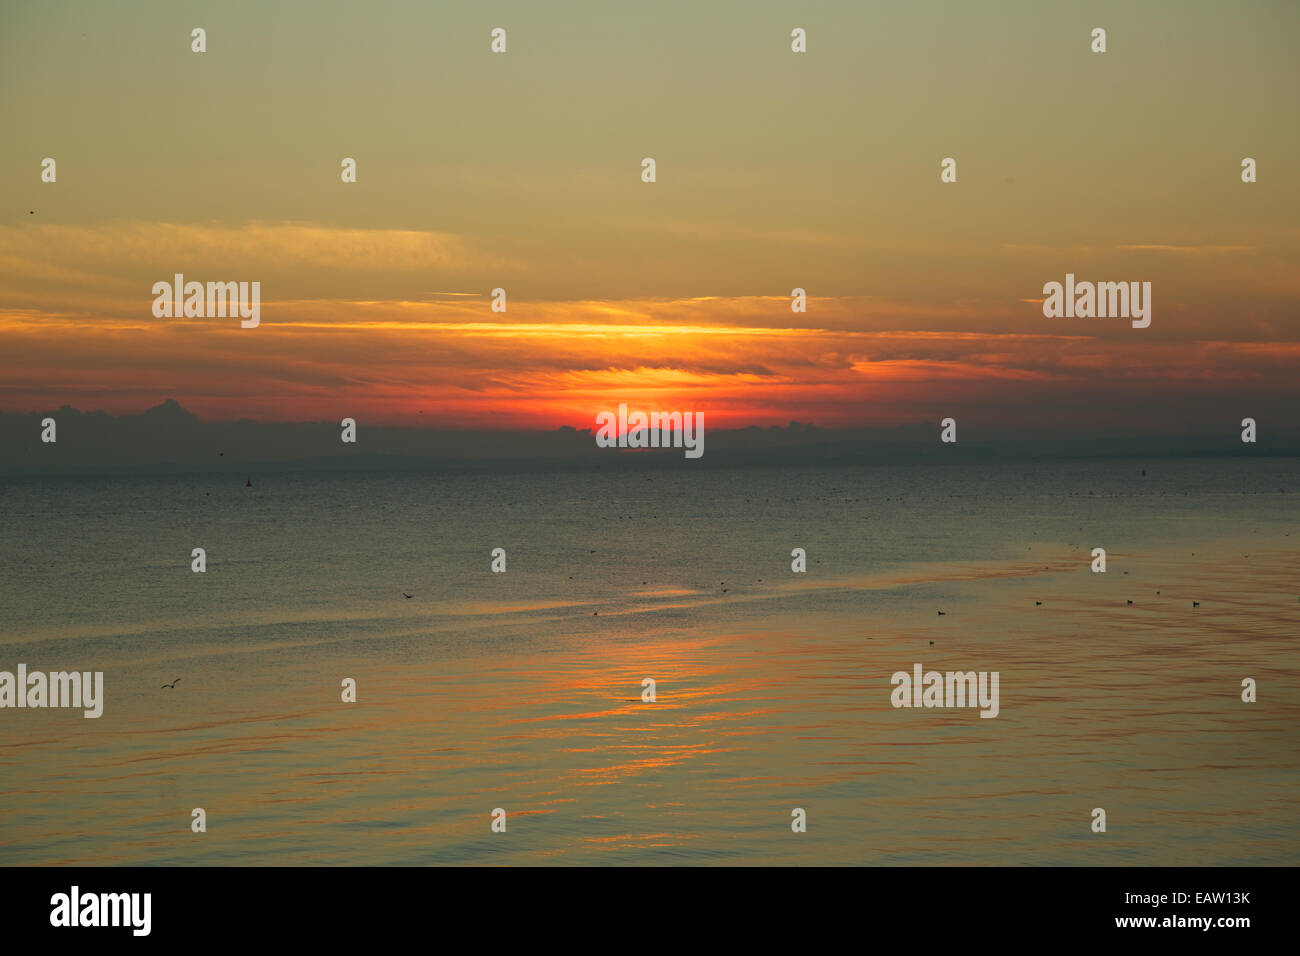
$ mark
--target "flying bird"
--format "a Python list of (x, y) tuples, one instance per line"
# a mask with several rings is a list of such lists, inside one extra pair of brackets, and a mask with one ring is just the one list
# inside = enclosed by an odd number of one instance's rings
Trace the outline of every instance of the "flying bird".
[(403, 593), (403, 597), (407, 599), (409, 599), (413, 598), (413, 596), (404, 592)]
[(161, 685), (160, 689), (166, 688), (170, 689), (174, 689), (177, 684), (181, 678), (179, 677), (175, 679), (175, 680), (168, 684)]

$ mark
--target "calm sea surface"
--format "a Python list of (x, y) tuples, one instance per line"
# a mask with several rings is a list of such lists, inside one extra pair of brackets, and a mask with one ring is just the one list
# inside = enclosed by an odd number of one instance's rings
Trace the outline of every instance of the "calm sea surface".
[[(0, 479), (0, 670), (103, 670), (104, 716), (88, 721), (79, 710), (0, 710), (0, 863), (190, 864), (441, 863), (1298, 864), (1300, 838), (1300, 461), (1253, 459), (468, 474), (256, 474), (249, 489), (240, 477)], [(892, 708), (890, 676), (917, 663), (928, 669), (999, 671), (1000, 711)], [(1107, 574), (1090, 573), (1091, 548), (1107, 548)], [(1242, 678), (1258, 681), (1258, 703), (1240, 701)], [(790, 572), (794, 547), (807, 549), (807, 574)], [(192, 548), (207, 549), (207, 573), (190, 571)], [(1107, 833), (1090, 832), (1092, 808), (1107, 810)], [(493, 548), (506, 549), (507, 573), (490, 573)], [(207, 833), (190, 832), (194, 807), (207, 810)], [(356, 680), (358, 703), (340, 701), (342, 679)], [(807, 811), (807, 833), (790, 832), (794, 807)], [(657, 681), (657, 702), (641, 702), (642, 679)], [(490, 832), (491, 812), (506, 810), (507, 832)]]

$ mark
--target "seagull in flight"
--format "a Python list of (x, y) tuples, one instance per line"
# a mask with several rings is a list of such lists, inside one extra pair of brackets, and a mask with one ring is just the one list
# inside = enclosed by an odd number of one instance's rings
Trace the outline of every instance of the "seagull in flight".
[(175, 680), (168, 684), (161, 685), (160, 689), (167, 688), (174, 689), (177, 684), (181, 678), (179, 677), (175, 679)]
[(413, 595), (407, 594), (403, 591), (403, 597), (407, 599), (409, 599), (413, 598)]

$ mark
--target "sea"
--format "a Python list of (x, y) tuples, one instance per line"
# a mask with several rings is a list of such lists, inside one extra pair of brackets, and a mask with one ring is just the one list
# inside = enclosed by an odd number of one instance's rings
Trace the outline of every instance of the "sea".
[[(1282, 458), (1032, 460), (989, 463), (791, 465), (664, 469), (305, 473), (206, 474), (0, 478), (0, 670), (103, 672), (103, 715), (86, 719), (80, 709), (0, 708), (0, 865), (1294, 865), (1300, 862), (1300, 459)], [(991, 720), (972, 707), (894, 707), (893, 674), (923, 670), (999, 673), (999, 710)]]

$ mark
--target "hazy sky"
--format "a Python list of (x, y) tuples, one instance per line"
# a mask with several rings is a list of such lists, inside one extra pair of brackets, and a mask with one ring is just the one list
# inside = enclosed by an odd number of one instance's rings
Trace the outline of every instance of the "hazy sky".
[[(883, 424), (963, 415), (1000, 423), (1127, 429), (1196, 428), (1216, 414), (1278, 419), (1300, 407), (1300, 57), (1300, 4), (1292, 2), (588, 2), (10, 2), (0, 8), (0, 410), (27, 411), (63, 405), (134, 413), (172, 396), (204, 418), (357, 419), (510, 426), (590, 425), (596, 412), (620, 403), (706, 411), (719, 423)], [(242, 330), (236, 319), (154, 319), (152, 285), (179, 272), (196, 281), (260, 281), (261, 326)], [(1152, 326), (1138, 330), (1122, 319), (1046, 319), (1037, 300), (1069, 271), (1082, 280), (1152, 282)], [(490, 30), (507, 29), (508, 53), (489, 52)], [(489, 290), (506, 288), (508, 313), (491, 313)], [(796, 285), (811, 296), (806, 315), (789, 310)], [(808, 53), (790, 52), (792, 28), (807, 29)], [(357, 159), (358, 183), (340, 182), (342, 158)], [(1240, 161), (1257, 159), (1259, 182), (1241, 183)], [(939, 182), (942, 158), (956, 158), (958, 182)], [(1090, 31), (1106, 28), (1108, 52), (1090, 52)], [(207, 30), (207, 53), (190, 52), (192, 28)], [(42, 158), (57, 160), (57, 183), (41, 183)], [(645, 156), (656, 158), (658, 182), (640, 181)]]

